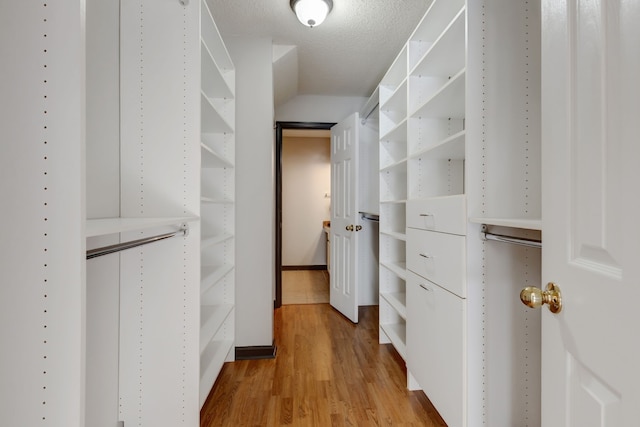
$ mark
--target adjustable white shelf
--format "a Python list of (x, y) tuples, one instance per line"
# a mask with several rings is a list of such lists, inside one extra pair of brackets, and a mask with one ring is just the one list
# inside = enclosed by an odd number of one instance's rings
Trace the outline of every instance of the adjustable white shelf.
[(202, 83), (202, 90), (208, 97), (215, 98), (226, 98), (230, 99), (234, 98), (234, 76), (233, 69), (226, 69), (219, 67), (204, 40), (201, 40), (201, 74), (209, 77)]
[(392, 272), (400, 278), (402, 279), (406, 279), (406, 262), (382, 262), (381, 260), (380, 264), (387, 269)]
[(200, 334), (200, 352), (202, 353), (206, 348), (233, 309), (234, 306), (230, 304), (222, 304), (218, 305), (211, 305), (201, 306), (200, 317), (201, 315)]
[(393, 232), (381, 230), (380, 233), (380, 234), (389, 236), (394, 238), (398, 240), (401, 240), (406, 241), (406, 233), (397, 232)]
[(213, 339), (200, 355), (200, 381), (199, 394), (200, 396), (209, 394), (211, 388), (210, 384), (214, 383), (225, 361), (227, 355), (233, 350), (234, 342), (233, 340), (219, 340)]
[(206, 197), (202, 196), (200, 201), (204, 204), (219, 205), (233, 205), (235, 202), (233, 200), (223, 199), (215, 199), (210, 197)]
[(381, 323), (380, 328), (389, 339), (398, 353), (402, 358), (406, 360), (406, 325), (403, 321), (399, 323)]
[(201, 124), (203, 133), (228, 133), (233, 132), (233, 126), (224, 114), (224, 110), (228, 109), (232, 101), (221, 99), (216, 99), (210, 98), (203, 92), (201, 95)]
[(463, 69), (448, 80), (446, 84), (428, 99), (422, 103), (417, 103), (418, 107), (411, 115), (411, 117), (424, 118), (465, 118), (465, 71)]
[(405, 158), (386, 166), (380, 168), (381, 173), (382, 172), (396, 172), (406, 174), (407, 160), (406, 156)]
[(202, 265), (201, 268), (201, 294), (205, 294), (207, 292), (213, 287), (220, 283), (226, 276), (234, 270), (234, 265), (228, 264), (218, 265), (220, 266)]
[(379, 101), (381, 106), (383, 106), (398, 92), (398, 88), (406, 81), (407, 73), (407, 51), (405, 47), (398, 55), (380, 83), (379, 90), (380, 97)]
[(201, 249), (204, 249), (210, 246), (212, 246), (230, 240), (234, 238), (234, 235), (230, 234), (221, 234), (223, 235), (213, 236), (209, 237), (203, 236), (201, 242)]
[[(461, 8), (465, 6), (465, 0), (451, 0), (449, 1), (434, 1), (431, 5), (407, 43), (409, 54), (409, 68), (412, 69), (425, 55), (442, 35), (450, 24), (453, 17), (457, 15)], [(451, 52), (452, 55), (458, 55), (458, 52)]]
[(390, 165), (407, 158), (407, 120), (405, 119), (386, 134), (380, 137), (380, 159), (379, 163), (381, 168), (383, 169)]
[(397, 124), (407, 117), (407, 81), (406, 77), (385, 102), (380, 104), (380, 112), (390, 119), (395, 124)]
[(202, 155), (201, 160), (201, 164), (203, 168), (233, 168), (234, 164), (233, 162), (217, 152), (204, 143), (201, 143)]
[(406, 161), (401, 161), (390, 168), (386, 168), (380, 171), (380, 200), (386, 202), (400, 202), (407, 199), (406, 189), (407, 169), (407, 165)]
[(463, 160), (465, 157), (465, 131), (461, 131), (448, 138), (435, 144), (435, 145), (424, 148), (410, 155), (410, 159), (414, 159), (422, 156), (434, 159), (450, 159)]
[(451, 76), (460, 72), (465, 66), (465, 50), (466, 34), (465, 10), (463, 7), (444, 31), (436, 40), (433, 44), (428, 45), (429, 48), (410, 72), (410, 76)]
[(402, 318), (406, 320), (406, 293), (396, 292), (392, 292), (388, 293), (383, 293), (379, 295), (390, 304), (398, 313)]

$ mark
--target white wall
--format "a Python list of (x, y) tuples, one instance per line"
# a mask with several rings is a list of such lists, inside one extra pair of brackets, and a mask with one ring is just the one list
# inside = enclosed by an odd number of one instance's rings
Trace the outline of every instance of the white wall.
[(351, 114), (360, 110), (366, 102), (368, 98), (362, 97), (349, 97), (329, 96), (307, 95), (299, 95), (276, 109), (276, 121), (320, 122), (328, 123), (339, 122)]
[(236, 346), (254, 346), (271, 345), (273, 341), (273, 289), (275, 281), (275, 261), (274, 218), (275, 204), (273, 105), (272, 40), (267, 38), (250, 38), (230, 37), (225, 40), (236, 69)]
[(330, 195), (331, 183), (330, 138), (283, 137), (282, 158), (282, 207), (283, 211), (282, 232), (282, 266), (299, 266), (326, 265), (326, 238), (321, 222), (330, 219)]

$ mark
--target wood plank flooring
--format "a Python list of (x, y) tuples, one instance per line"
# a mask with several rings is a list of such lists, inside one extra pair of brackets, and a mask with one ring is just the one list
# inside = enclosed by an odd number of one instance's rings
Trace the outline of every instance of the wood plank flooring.
[(306, 304), (329, 303), (329, 273), (325, 270), (287, 270), (282, 272), (282, 304), (286, 305), (295, 304)]
[(360, 307), (360, 324), (354, 325), (327, 304), (286, 305), (275, 311), (275, 338), (278, 349), (276, 358), (269, 360), (237, 361), (225, 364), (201, 412), (201, 427), (226, 426), (301, 426), (414, 426), (447, 427), (422, 392), (411, 392), (406, 389), (406, 371), (403, 361), (391, 346), (378, 344), (378, 306)]

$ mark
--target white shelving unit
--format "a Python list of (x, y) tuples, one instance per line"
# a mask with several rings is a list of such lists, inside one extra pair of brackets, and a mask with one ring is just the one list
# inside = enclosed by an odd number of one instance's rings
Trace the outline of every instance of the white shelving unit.
[[(534, 240), (541, 236), (540, 206), (539, 67), (540, 6), (538, 0), (510, 3), (496, 1), (434, 0), (380, 84), (380, 342), (393, 344), (407, 364), (409, 388), (423, 390), (449, 425), (472, 427), (508, 427), (517, 419), (526, 427), (540, 424), (539, 383), (539, 312), (530, 312), (517, 301), (521, 287), (540, 283), (540, 251), (481, 239), (481, 224), (497, 233)], [(519, 366), (518, 373), (506, 372), (500, 366)]]
[[(199, 408), (225, 359), (230, 357), (234, 343), (234, 163), (235, 79), (233, 67), (205, 3), (201, 2), (90, 0), (81, 3), (7, 4), (8, 24), (2, 27), (2, 45), (8, 56), (3, 87), (3, 131), (12, 143), (2, 144), (2, 171), (10, 171), (11, 180), (3, 180), (2, 193), (9, 199), (2, 218), (12, 225), (5, 235), (16, 249), (5, 252), (3, 269), (7, 285), (2, 287), (2, 312), (9, 327), (3, 361), (7, 368), (1, 394), (9, 398), (3, 407), (3, 422), (14, 425), (114, 426), (123, 421), (126, 425), (165, 425), (191, 427), (199, 424)], [(186, 222), (190, 233), (87, 260), (86, 250), (177, 231)]]
[[(435, 0), (409, 40), (410, 63), (415, 65), (409, 71), (409, 100), (407, 210), (407, 362), (409, 388), (422, 388), (449, 425), (465, 426), (466, 410), (464, 390), (465, 372), (463, 349), (465, 337), (464, 319), (466, 302), (464, 251), (466, 230), (465, 193), (466, 43), (466, 9), (464, 1), (449, 1)], [(441, 385), (445, 378), (449, 383), (446, 388)]]
[(200, 0), (201, 8), (201, 106), (201, 219), (202, 223), (201, 252), (201, 281), (200, 292), (201, 308), (200, 345), (200, 377), (199, 400), (202, 407), (224, 362), (234, 360), (235, 314), (234, 308), (235, 300), (235, 167), (235, 68), (214, 21), (207, 1)]
[(392, 343), (402, 358), (406, 357), (406, 234), (407, 162), (407, 132), (408, 92), (407, 69), (408, 52), (406, 46), (400, 53), (382, 80), (379, 87), (380, 179), (379, 272), (379, 308), (380, 328), (379, 339), (381, 343)]

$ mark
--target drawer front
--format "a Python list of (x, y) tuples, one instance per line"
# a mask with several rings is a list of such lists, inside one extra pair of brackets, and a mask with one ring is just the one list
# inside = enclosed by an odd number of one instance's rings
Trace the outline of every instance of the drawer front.
[(407, 227), (455, 234), (460, 235), (466, 235), (466, 204), (464, 195), (441, 197), (423, 200), (409, 200), (407, 203)]
[(465, 237), (461, 236), (421, 230), (409, 229), (407, 239), (407, 268), (417, 274), (439, 285), (462, 298), (466, 298), (466, 270)]
[(463, 426), (466, 418), (466, 370), (464, 365), (466, 312), (464, 300), (409, 271), (407, 286), (407, 319), (406, 336), (407, 368), (449, 426)]

